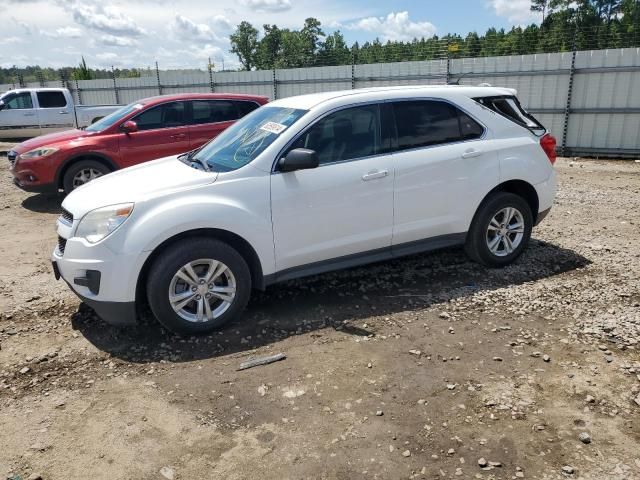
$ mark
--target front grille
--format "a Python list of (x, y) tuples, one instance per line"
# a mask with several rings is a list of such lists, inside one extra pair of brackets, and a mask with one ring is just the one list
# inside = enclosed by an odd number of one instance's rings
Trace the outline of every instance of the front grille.
[(65, 220), (67, 223), (72, 224), (73, 222), (73, 214), (65, 209), (63, 207), (61, 213), (61, 218)]
[(62, 255), (63, 255), (65, 250), (67, 239), (64, 238), (60, 236), (58, 236), (58, 250), (61, 256)]
[(12, 166), (14, 165), (18, 155), (17, 152), (13, 151), (9, 151), (7, 154), (8, 159)]

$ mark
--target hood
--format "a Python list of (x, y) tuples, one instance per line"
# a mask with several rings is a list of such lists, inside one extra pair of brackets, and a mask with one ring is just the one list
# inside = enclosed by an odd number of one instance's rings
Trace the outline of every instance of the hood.
[(178, 160), (175, 155), (114, 172), (94, 180), (70, 193), (61, 204), (64, 208), (73, 214), (74, 218), (78, 218), (90, 211), (105, 206), (129, 202), (140, 202), (150, 198), (171, 193), (180, 190), (211, 184), (217, 179), (218, 172), (207, 172), (196, 169)]
[(93, 135), (97, 132), (90, 132), (74, 129), (39, 136), (16, 145), (12, 150), (13, 150), (19, 153), (24, 153), (33, 149), (57, 143), (81, 138)]

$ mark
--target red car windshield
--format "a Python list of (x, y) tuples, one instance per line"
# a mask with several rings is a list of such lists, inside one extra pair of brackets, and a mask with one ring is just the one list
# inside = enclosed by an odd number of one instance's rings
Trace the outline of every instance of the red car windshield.
[(92, 132), (100, 132), (108, 128), (117, 123), (132, 112), (141, 109), (145, 106), (139, 102), (135, 102), (125, 106), (106, 116), (89, 126), (84, 130)]

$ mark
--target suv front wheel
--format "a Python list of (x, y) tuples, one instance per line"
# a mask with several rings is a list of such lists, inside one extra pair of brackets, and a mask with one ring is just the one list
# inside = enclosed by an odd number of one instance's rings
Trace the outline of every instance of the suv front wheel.
[(162, 325), (173, 332), (181, 334), (193, 334), (204, 333), (220, 327), (238, 317), (248, 302), (251, 290), (251, 275), (246, 262), (238, 252), (225, 243), (214, 239), (200, 238), (191, 238), (176, 243), (161, 254), (152, 266), (147, 281), (147, 296), (151, 310)]
[(508, 265), (517, 259), (526, 247), (529, 241), (533, 226), (533, 216), (528, 203), (520, 196), (505, 192), (496, 192), (488, 197), (479, 208), (475, 216), (467, 236), (465, 249), (470, 258), (486, 266), (493, 267), (500, 267)]

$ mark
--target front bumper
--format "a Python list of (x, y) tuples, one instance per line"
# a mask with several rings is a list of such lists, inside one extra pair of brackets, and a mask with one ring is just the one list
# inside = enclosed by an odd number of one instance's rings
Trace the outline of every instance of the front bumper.
[(43, 159), (27, 160), (20, 158), (18, 152), (12, 151), (8, 155), (10, 165), (10, 170), (14, 178), (13, 183), (18, 187), (27, 192), (40, 193), (56, 193), (58, 189), (54, 178), (53, 178), (51, 165), (52, 159), (48, 158)]
[[(98, 315), (108, 323), (115, 325), (131, 325), (136, 323), (136, 292), (138, 275), (147, 257), (145, 253), (130, 255), (114, 252), (102, 242), (92, 245), (79, 238), (71, 238), (65, 241), (63, 251), (59, 245), (53, 252), (51, 258), (56, 278), (62, 278), (72, 290), (82, 301), (95, 310)], [(59, 222), (58, 233), (68, 237), (70, 229)]]

